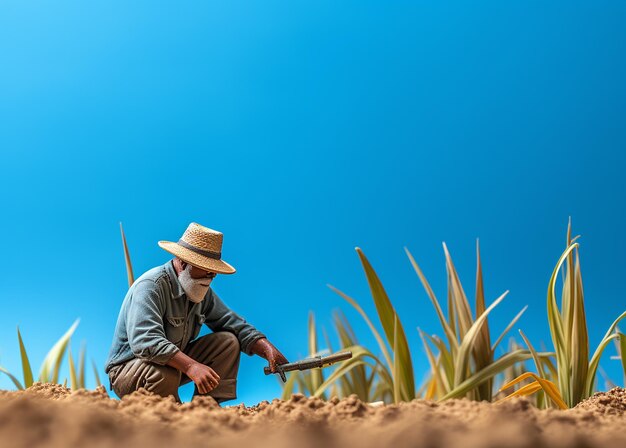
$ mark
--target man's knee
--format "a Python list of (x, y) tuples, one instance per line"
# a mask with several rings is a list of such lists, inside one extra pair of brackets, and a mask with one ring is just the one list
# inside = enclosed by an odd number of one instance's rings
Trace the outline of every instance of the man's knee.
[(230, 351), (234, 351), (239, 352), (240, 350), (240, 344), (237, 336), (232, 333), (225, 331), (219, 332), (214, 333), (216, 338), (223, 344), (226, 349)]
[(113, 389), (120, 398), (137, 390), (142, 387), (149, 391), (164, 397), (171, 395), (178, 401), (178, 388), (180, 384), (180, 372), (176, 369), (169, 366), (152, 363), (137, 359), (130, 361), (116, 372), (112, 380)]
[(180, 372), (176, 369), (170, 366), (153, 364), (149, 368), (145, 378), (145, 382), (143, 387), (147, 390), (165, 397), (172, 395), (176, 398), (178, 395), (178, 388), (180, 384)]

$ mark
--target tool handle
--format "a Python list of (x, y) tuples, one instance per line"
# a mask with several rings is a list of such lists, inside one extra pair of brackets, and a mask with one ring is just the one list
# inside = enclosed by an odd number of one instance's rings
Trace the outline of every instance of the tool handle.
[[(313, 368), (320, 368), (339, 361), (350, 359), (352, 355), (351, 351), (347, 351), (321, 357), (323, 356), (318, 356), (295, 362), (278, 365), (275, 373), (277, 373), (281, 370), (285, 372), (296, 370), (307, 370)], [(270, 368), (266, 366), (264, 369), (265, 376), (271, 374)]]

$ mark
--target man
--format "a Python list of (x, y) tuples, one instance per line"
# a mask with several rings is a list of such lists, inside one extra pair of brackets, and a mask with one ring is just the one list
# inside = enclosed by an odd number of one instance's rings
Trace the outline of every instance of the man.
[[(119, 314), (112, 346), (105, 368), (110, 380), (110, 387), (120, 398), (142, 387), (162, 396), (172, 395), (180, 403), (178, 387), (191, 381), (195, 383), (194, 396), (207, 394), (219, 402), (236, 399), (236, 380), (239, 364), (240, 350), (249, 355), (255, 354), (267, 359), (273, 373), (277, 365), (288, 362), (277, 348), (269, 342), (265, 336), (224, 304), (210, 286), (217, 274), (232, 274), (236, 269), (221, 259), (223, 234), (192, 222), (178, 242), (159, 241), (159, 246), (172, 254), (175, 258), (146, 272), (133, 283), (125, 297)], [(214, 332), (196, 339), (203, 323)]]

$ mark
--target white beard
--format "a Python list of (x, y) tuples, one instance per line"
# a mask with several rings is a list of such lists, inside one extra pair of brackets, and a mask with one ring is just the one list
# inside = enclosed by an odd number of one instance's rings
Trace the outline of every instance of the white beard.
[(212, 280), (204, 278), (200, 279), (195, 279), (191, 277), (191, 265), (187, 264), (186, 268), (182, 271), (180, 273), (178, 277), (180, 283), (188, 299), (195, 303), (199, 303), (203, 301), (209, 289), (211, 281)]

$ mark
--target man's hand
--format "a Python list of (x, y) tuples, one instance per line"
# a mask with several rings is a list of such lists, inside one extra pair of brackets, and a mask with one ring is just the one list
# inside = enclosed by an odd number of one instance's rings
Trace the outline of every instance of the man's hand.
[(213, 369), (203, 364), (196, 361), (181, 351), (178, 351), (167, 363), (167, 365), (174, 367), (187, 375), (196, 385), (200, 394), (206, 394), (215, 388), (219, 383), (220, 377)]
[(269, 367), (272, 373), (275, 373), (277, 365), (284, 364), (288, 362), (282, 353), (272, 344), (265, 338), (261, 338), (255, 341), (251, 349), (252, 353), (256, 354), (266, 359), (269, 363)]
[(219, 383), (220, 377), (212, 368), (201, 363), (196, 362), (196, 363), (190, 366), (186, 373), (186, 374), (196, 385), (200, 394), (206, 394), (215, 388)]

